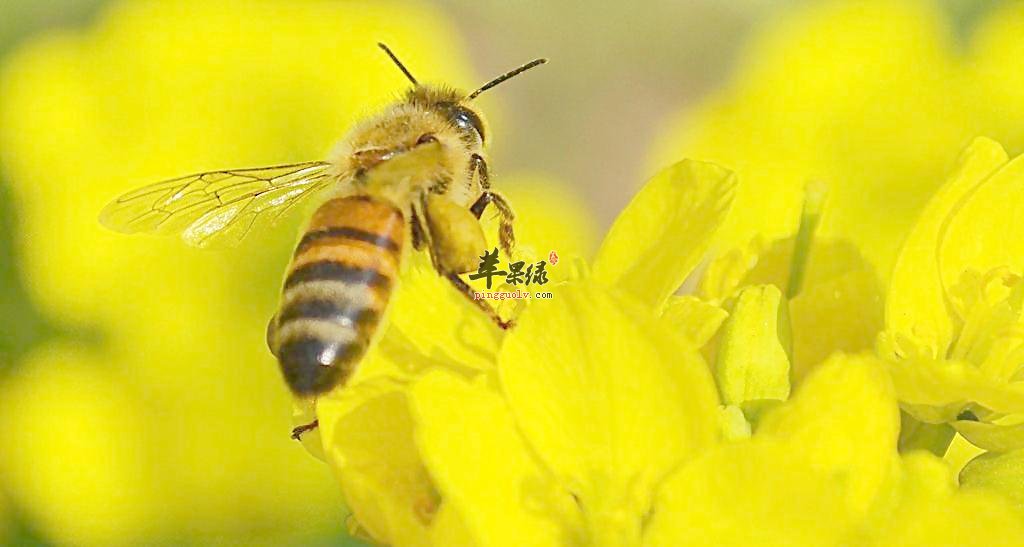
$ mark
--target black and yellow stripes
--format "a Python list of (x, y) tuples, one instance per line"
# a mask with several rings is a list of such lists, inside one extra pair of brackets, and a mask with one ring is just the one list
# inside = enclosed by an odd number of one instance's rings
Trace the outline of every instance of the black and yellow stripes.
[(364, 307), (357, 305), (350, 301), (315, 298), (305, 300), (297, 300), (282, 309), (278, 319), (282, 323), (286, 323), (294, 319), (317, 319), (330, 321), (335, 323), (355, 325), (369, 323), (376, 323), (379, 317), (378, 311), (369, 307)]
[(331, 259), (308, 262), (293, 270), (286, 278), (284, 288), (287, 289), (294, 286), (317, 281), (333, 281), (350, 284), (364, 284), (377, 287), (387, 288), (390, 284), (390, 279), (382, 272), (374, 268), (366, 268)]
[(321, 206), (314, 215), (308, 230), (300, 240), (284, 283), (281, 306), (268, 331), (268, 343), (278, 359), (287, 383), (297, 395), (306, 396), (322, 393), (345, 381), (367, 349), (386, 308), (391, 292), (397, 280), (406, 225), (401, 211), (388, 202), (366, 196), (332, 199)]
[(343, 226), (326, 228), (310, 231), (305, 234), (297, 246), (295, 253), (297, 255), (318, 241), (333, 238), (360, 241), (392, 251), (400, 251), (399, 243), (393, 240), (389, 235), (370, 232), (356, 227)]

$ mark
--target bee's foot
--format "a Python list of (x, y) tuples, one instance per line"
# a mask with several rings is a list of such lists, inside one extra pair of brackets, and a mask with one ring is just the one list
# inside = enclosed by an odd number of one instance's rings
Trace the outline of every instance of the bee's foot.
[(497, 321), (498, 326), (503, 330), (508, 330), (512, 329), (515, 325), (515, 321), (511, 319), (506, 321), (507, 320), (503, 320), (499, 319)]
[(291, 433), (291, 438), (298, 441), (301, 441), (301, 436), (307, 432), (318, 428), (318, 419), (311, 422), (294, 428)]

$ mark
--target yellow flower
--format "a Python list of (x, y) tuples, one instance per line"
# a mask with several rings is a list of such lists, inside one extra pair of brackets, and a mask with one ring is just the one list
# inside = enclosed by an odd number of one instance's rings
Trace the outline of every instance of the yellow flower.
[[(512, 332), (462, 339), (457, 332), (475, 332), (475, 310), (438, 286), (430, 310), (465, 325), (452, 335), (443, 326), (393, 323), (351, 384), (317, 401), (323, 452), (337, 475), (354, 516), (353, 530), (374, 542), (398, 545), (748, 545), (879, 545), (935, 543), (974, 536), (995, 540), (1020, 534), (1023, 525), (998, 496), (982, 489), (958, 493), (950, 469), (931, 454), (896, 452), (901, 420), (888, 365), (874, 356), (837, 354), (806, 370), (791, 398), (787, 320), (779, 275), (812, 243), (806, 234), (789, 243), (785, 261), (770, 253), (743, 269), (719, 262), (719, 277), (706, 286), (722, 288), (724, 300), (670, 295), (694, 270), (728, 210), (735, 181), (730, 172), (710, 164), (685, 161), (664, 171), (647, 184), (618, 219), (602, 245), (591, 275), (585, 267), (551, 288), (555, 299), (529, 303)], [(808, 285), (853, 271), (871, 271), (849, 247), (822, 245), (818, 266), (807, 268)], [(1000, 485), (1014, 499), (1013, 474), (965, 472), (965, 485)], [(412, 271), (403, 289), (427, 290), (430, 276)], [(950, 518), (956, 511), (984, 511), (983, 526)], [(426, 355), (408, 342), (427, 334), (438, 336)], [(703, 345), (716, 349), (714, 372), (695, 350)], [(422, 300), (397, 300), (406, 315), (429, 304)], [(697, 237), (680, 243), (672, 236), (683, 226)]]
[(693, 348), (679, 341), (646, 310), (623, 298), (615, 298), (593, 285), (583, 284), (560, 292), (551, 306), (533, 305), (503, 346), (499, 361), (501, 385), (523, 435), (563, 491), (572, 493), (582, 513), (586, 535), (595, 545), (639, 545), (644, 517), (651, 510), (656, 490), (668, 473), (687, 459), (707, 448), (716, 437), (715, 418), (718, 400), (707, 368)]
[[(558, 545), (590, 541), (608, 545), (638, 544), (644, 516), (650, 509), (657, 486), (676, 465), (712, 442), (717, 436), (717, 397), (707, 367), (674, 322), (658, 317), (671, 293), (695, 267), (729, 205), (734, 179), (726, 169), (697, 162), (681, 162), (652, 180), (617, 221), (598, 253), (593, 276), (571, 265), (579, 260), (564, 254), (564, 266), (552, 266), (554, 299), (531, 302), (517, 318), (517, 328), (504, 336), (423, 264), (414, 265), (405, 275), (390, 314), (394, 317), (380, 342), (364, 360), (350, 384), (316, 401), (323, 454), (336, 472), (356, 522), (355, 531), (378, 542), (405, 545), (503, 545), (507, 544)], [(670, 248), (667, 244), (683, 228), (695, 236)], [(546, 241), (525, 241), (527, 247), (548, 249)], [(675, 318), (703, 329), (678, 309)], [(653, 206), (662, 215), (660, 223), (649, 214)]]
[[(517, 327), (487, 346), (462, 364), (450, 345), (468, 343), (445, 335), (426, 356), (400, 344), (413, 324), (393, 324), (351, 384), (318, 401), (323, 451), (338, 476), (355, 518), (354, 530), (375, 542), (398, 545), (659, 545), (710, 544), (721, 545), (886, 545), (890, 538), (960, 537), (972, 528), (951, 523), (947, 512), (917, 507), (937, 502), (949, 507), (987, 510), (985, 537), (1016, 534), (1022, 526), (991, 494), (956, 494), (949, 470), (923, 455), (898, 456), (897, 440), (901, 422), (892, 384), (883, 361), (871, 356), (835, 355), (809, 370), (791, 399), (782, 292), (772, 284), (740, 287), (727, 319), (721, 307), (692, 296), (669, 295), (689, 275), (728, 209), (735, 178), (714, 165), (686, 161), (664, 171), (646, 185), (614, 225), (601, 248), (593, 271), (553, 286), (554, 300), (532, 302), (517, 319)], [(696, 348), (710, 341), (722, 321), (716, 369), (718, 386)], [(476, 310), (451, 308), (459, 299), (441, 290), (432, 301), (458, 323)], [(674, 253), (662, 251), (680, 225), (700, 236), (677, 244)], [(720, 406), (716, 391), (742, 412)], [(405, 301), (406, 313), (425, 303)], [(913, 514), (909, 521), (888, 516), (893, 514)], [(413, 273), (411, 285), (424, 282)]]
[(432, 9), (400, 2), (300, 3), (273, 0), (259, 3), (179, 1), (115, 2), (88, 30), (52, 32), (30, 42), (3, 61), (0, 83), (0, 165), (19, 214), (15, 239), (29, 294), (50, 319), (94, 334), (44, 346), (18, 364), (20, 372), (0, 386), (2, 441), (0, 477), (14, 507), (48, 540), (86, 545), (143, 544), (174, 537), (174, 541), (299, 542), (334, 534), (343, 514), (337, 490), (288, 438), (288, 395), (263, 340), (296, 226), (291, 222), (266, 239), (224, 253), (202, 254), (176, 241), (126, 237), (103, 230), (95, 218), (106, 201), (135, 185), (193, 171), (321, 158), (352, 122), (406, 88), (408, 82), (374, 46), (386, 40), (422, 78), (472, 84), (453, 28)]
[(485, 376), (471, 382), (450, 373), (433, 372), (415, 384), (412, 390), (413, 406), (421, 430), (419, 448), (444, 500), (442, 512), (447, 511), (458, 522), (466, 541), (453, 541), (451, 528), (445, 529), (442, 517), (434, 524), (433, 543), (437, 545), (557, 545), (571, 543), (572, 526), (559, 525), (559, 515), (570, 522), (576, 507), (567, 493), (556, 494), (551, 484), (551, 477), (536, 461), (518, 432), (508, 405), (493, 386), (487, 386)]
[(842, 545), (1011, 545), (1024, 529), (1019, 518), (1005, 503), (987, 492), (957, 492), (950, 471), (941, 460), (929, 454), (917, 452), (901, 457), (896, 453), (896, 438), (900, 421), (891, 383), (880, 360), (869, 356), (848, 356), (838, 354), (811, 372), (791, 400), (767, 412), (753, 437), (722, 444), (683, 466), (666, 481), (645, 534), (645, 545), (746, 545), (815, 546)]
[(648, 529), (649, 546), (698, 544), (733, 545), (838, 545), (853, 534), (886, 489), (897, 460), (895, 445), (899, 422), (897, 410), (884, 369), (872, 358), (837, 355), (812, 373), (792, 399), (769, 412), (752, 438), (723, 444), (676, 472), (667, 482), (661, 495), (662, 510), (656, 509)]
[(1024, 202), (1024, 156), (1010, 161), (998, 143), (979, 138), (963, 153), (954, 172), (925, 209), (912, 230), (896, 262), (887, 300), (886, 329), (879, 339), (879, 352), (893, 362), (890, 367), (904, 409), (918, 420), (935, 424), (949, 423), (971, 442), (986, 449), (1004, 451), (1024, 446), (1024, 403), (1024, 383), (1021, 376), (1024, 318), (1020, 272), (1024, 271), (1020, 242), (1012, 234), (1015, 212)]
[[(701, 292), (722, 288), (723, 299), (671, 295), (693, 272), (728, 212), (735, 181), (731, 172), (711, 164), (684, 160), (653, 178), (619, 217), (601, 247), (592, 272), (580, 267), (552, 286), (553, 300), (530, 302), (517, 317), (517, 328), (504, 334), (474, 317), (481, 315), (435, 279), (423, 263), (409, 270), (393, 311), (413, 317), (419, 309), (458, 324), (458, 328), (421, 321), (393, 322), (350, 384), (316, 401), (323, 455), (337, 475), (353, 516), (352, 531), (376, 543), (399, 545), (593, 545), (654, 547), (664, 545), (889, 545), (967, 537), (1006, 538), (1021, 533), (1021, 522), (996, 495), (986, 491), (957, 492), (950, 470), (933, 455), (896, 452), (902, 419), (887, 364), (872, 355), (835, 354), (805, 371), (791, 398), (788, 320), (782, 288), (792, 263), (806, 269), (808, 287), (853, 271), (871, 271), (848, 246), (823, 245), (813, 268), (792, 257), (816, 249), (805, 232), (780, 251), (742, 269), (719, 262), (719, 276)], [(959, 510), (984, 511), (983, 527), (949, 518)], [(696, 351), (700, 346), (717, 350), (713, 368)], [(977, 472), (975, 483), (1013, 483)], [(681, 242), (673, 236), (683, 227), (696, 237)]]
[[(925, 511), (911, 526), (893, 515), (921, 513), (920, 504), (941, 503), (958, 508), (985, 509), (989, 536), (1018, 533), (1021, 524), (988, 494), (963, 495), (953, 492), (949, 470), (920, 477), (920, 455), (901, 460), (895, 448), (901, 420), (886, 366), (875, 357), (837, 354), (811, 370), (790, 399), (785, 340), (779, 337), (781, 293), (774, 285), (740, 287), (727, 320), (721, 307), (694, 297), (670, 297), (671, 287), (690, 275), (696, 249), (706, 248), (727, 208), (733, 180), (728, 172), (707, 164), (684, 162), (654, 177), (617, 221), (602, 246), (593, 274), (554, 287), (554, 300), (530, 303), (518, 317), (518, 326), (500, 340), (494, 361), (459, 366), (447, 345), (468, 342), (444, 337), (425, 360), (414, 352), (398, 354), (386, 342), (399, 339), (405, 327), (393, 326), (371, 357), (389, 356), (366, 364), (350, 387), (337, 390), (317, 403), (326, 456), (338, 475), (360, 531), (373, 541), (398, 545), (750, 545), (885, 545), (889, 538), (935, 539), (969, 530), (950, 521), (945, 511)], [(656, 252), (675, 238), (671, 228), (643, 222), (650, 205), (689, 207), (687, 218), (707, 218), (705, 225), (686, 228), (702, 237), (679, 245), (678, 254)], [(745, 406), (738, 416), (719, 406), (715, 382), (694, 348), (709, 340), (721, 322), (717, 373), (725, 401)], [(393, 374), (399, 360), (420, 364), (416, 374)], [(446, 316), (464, 322), (467, 310), (446, 309)], [(732, 415), (733, 433), (718, 429)], [(446, 306), (457, 301), (450, 297), (434, 299)], [(770, 397), (776, 405), (754, 407)]]
[[(836, 351), (857, 352), (873, 348), (877, 336), (883, 326), (882, 288), (875, 271), (853, 244), (845, 240), (822, 238), (816, 234), (815, 226), (821, 215), (831, 207), (832, 200), (826, 201), (824, 187), (809, 184), (799, 230), (795, 236), (768, 242), (758, 236), (746, 245), (724, 252), (710, 261), (698, 285), (697, 294), (706, 305), (720, 306), (734, 314), (737, 305), (746, 310), (746, 322), (768, 320), (775, 323), (772, 336), (778, 340), (773, 349), (766, 346), (768, 338), (748, 349), (762, 356), (774, 351), (779, 377), (797, 384), (814, 368)], [(716, 354), (723, 349), (736, 346), (727, 327), (716, 342), (704, 348), (712, 362), (720, 362), (724, 357)], [(755, 289), (774, 312), (764, 307), (761, 318), (750, 315), (750, 307), (741, 304), (752, 296)], [(749, 328), (740, 328), (739, 342), (746, 345)], [(789, 391), (787, 387), (773, 398), (784, 400)], [(742, 357), (740, 366), (747, 367), (748, 360)]]

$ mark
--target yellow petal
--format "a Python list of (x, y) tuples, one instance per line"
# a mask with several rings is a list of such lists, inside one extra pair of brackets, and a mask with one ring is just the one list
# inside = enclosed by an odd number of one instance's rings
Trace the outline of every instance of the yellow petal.
[(964, 438), (977, 447), (996, 452), (1004, 452), (1024, 448), (1024, 423), (1006, 424), (964, 420), (958, 420), (950, 423)]
[[(959, 278), (962, 269), (949, 276), (953, 263), (945, 262), (939, 251), (946, 249), (947, 225), (971, 194), (995, 171), (1007, 161), (1007, 155), (996, 142), (979, 137), (961, 155), (957, 166), (944, 185), (932, 198), (922, 213), (904, 244), (895, 264), (887, 297), (885, 317), (887, 334), (895, 345), (892, 350), (901, 357), (939, 357), (944, 355), (953, 338), (953, 321), (947, 308), (945, 285)], [(998, 233), (1005, 234), (1005, 226)]]
[(659, 308), (670, 294), (675, 292), (704, 256), (718, 227), (729, 209), (737, 180), (732, 172), (714, 164), (689, 160), (684, 160), (664, 170), (647, 182), (617, 219), (603, 242), (594, 263), (594, 278), (608, 286), (613, 286), (630, 293), (646, 305)]
[[(719, 305), (733, 296), (738, 287), (750, 284), (765, 284), (765, 282), (754, 283), (747, 276), (761, 264), (767, 254), (783, 243), (779, 241), (770, 243), (759, 237), (755, 237), (744, 246), (736, 247), (714, 258), (708, 265), (698, 284), (698, 294), (702, 299)], [(773, 261), (770, 277), (781, 289), (787, 278), (788, 262)]]
[[(306, 426), (317, 420), (316, 400), (293, 398), (292, 405), (292, 420), (293, 428), (302, 426)], [(306, 431), (299, 439), (304, 448), (315, 458), (325, 462), (327, 461), (323, 449), (321, 433), (319, 428)]]
[(967, 491), (947, 499), (922, 499), (907, 503), (914, 505), (906, 512), (893, 517), (902, 522), (886, 533), (881, 535), (883, 539), (871, 545), (912, 547), (924, 545), (939, 547), (960, 547), (966, 545), (1017, 545), (1024, 533), (1020, 517), (1003, 499), (978, 491)]
[(361, 528), (377, 542), (400, 545), (429, 545), (429, 528), (440, 503), (440, 498), (420, 458), (414, 439), (414, 422), (409, 409), (408, 398), (404, 390), (396, 388), (364, 400), (354, 409), (345, 409), (345, 402), (332, 394), (318, 400), (318, 415), (325, 453), (340, 482), (347, 503)]
[(980, 488), (957, 491), (949, 469), (941, 460), (926, 452), (915, 452), (904, 457), (891, 499), (877, 507), (869, 526), (865, 527), (857, 544), (872, 546), (911, 547), (924, 545), (956, 547), (966, 545), (1016, 545), (1024, 534), (1024, 526), (1019, 515), (999, 496)]
[(724, 324), (719, 344), (715, 369), (716, 380), (724, 402), (728, 404), (740, 404), (746, 401), (762, 399), (786, 400), (790, 391), (790, 362), (788, 354), (791, 348), (791, 337), (787, 305), (780, 290), (772, 285), (746, 287), (739, 294), (730, 316)]
[(649, 507), (653, 487), (674, 467), (714, 441), (718, 426), (718, 402), (710, 375), (701, 358), (643, 307), (631, 301), (612, 296), (593, 283), (569, 286), (552, 300), (529, 307), (503, 346), (498, 360), (502, 384), (519, 427), (531, 447), (564, 487), (577, 496), (587, 519), (591, 542), (612, 545), (629, 545), (638, 542), (640, 522)]
[[(401, 333), (394, 329), (388, 329), (360, 361), (353, 374), (345, 384), (337, 386), (333, 391), (317, 399), (293, 399), (293, 427), (306, 425), (321, 416), (328, 421), (336, 421), (370, 400), (401, 388), (424, 369), (440, 366), (458, 366), (444, 361), (428, 361), (412, 350)], [(301, 443), (315, 458), (326, 461), (324, 442), (320, 427), (302, 434)]]
[(401, 283), (394, 295), (388, 314), (388, 322), (402, 334), (412, 349), (427, 359), (447, 361), (478, 369), (493, 369), (502, 332), (492, 320), (463, 296), (431, 267), (425, 254), (420, 253), (409, 257), (410, 264), (403, 273)]
[(844, 477), (848, 488), (849, 506), (855, 512), (864, 513), (890, 475), (896, 454), (896, 444), (900, 423), (898, 409), (890, 381), (881, 362), (872, 356), (851, 356), (838, 354), (828, 360), (809, 375), (792, 400), (767, 415), (758, 426), (757, 435), (787, 440), (810, 458), (812, 468), (824, 473)]
[(901, 361), (888, 363), (897, 395), (903, 408), (922, 421), (933, 423), (953, 421), (967, 403), (974, 402), (990, 410), (1005, 413), (1015, 413), (1024, 412), (1024, 383), (1006, 383), (984, 376), (977, 368), (965, 362), (922, 359), (908, 359)]
[(690, 295), (670, 297), (662, 315), (663, 321), (674, 331), (680, 334), (692, 343), (695, 348), (701, 348), (709, 342), (729, 314), (723, 309), (717, 306)]
[(474, 545), (485, 547), (529, 545), (537, 547), (563, 545), (557, 517), (559, 509), (576, 508), (567, 492), (562, 492), (560, 500), (552, 497), (553, 488), (543, 486), (551, 480), (529, 452), (517, 429), (507, 405), (498, 393), (480, 381), (470, 384), (451, 373), (435, 371), (418, 381), (411, 390), (414, 412), (418, 426), (417, 439), (424, 460), (446, 504), (461, 516)]
[(1002, 495), (1018, 509), (1024, 515), (1024, 449), (1017, 449), (1006, 453), (986, 453), (972, 460), (964, 467), (959, 476), (960, 485), (963, 489), (968, 490), (977, 488), (993, 491)]
[(950, 469), (942, 460), (930, 452), (922, 450), (913, 450), (898, 458), (886, 489), (873, 506), (865, 521), (866, 535), (884, 538), (892, 529), (905, 523), (898, 517), (900, 511), (906, 512), (912, 510), (914, 502), (919, 502), (923, 499), (946, 499), (954, 494), (956, 486)]
[(431, 526), (430, 535), (431, 545), (438, 547), (458, 546), (463, 547), (477, 547), (476, 539), (471, 535), (463, 518), (448, 504), (443, 503)]
[(1017, 272), (1024, 271), (1024, 241), (1018, 213), (1024, 205), (1024, 156), (1018, 156), (1000, 167), (984, 180), (970, 188), (970, 193), (963, 196), (949, 213), (943, 227), (942, 238), (935, 258), (940, 270), (944, 284), (948, 287), (955, 283), (964, 271), (969, 268), (982, 272), (1006, 266)]
[(854, 519), (846, 510), (842, 480), (808, 468), (809, 458), (805, 458), (794, 445), (777, 441), (754, 440), (726, 444), (716, 448), (672, 474), (661, 488), (644, 537), (644, 547), (674, 547), (686, 545), (746, 546), (750, 545), (787, 547), (840, 545), (841, 541), (849, 532)]

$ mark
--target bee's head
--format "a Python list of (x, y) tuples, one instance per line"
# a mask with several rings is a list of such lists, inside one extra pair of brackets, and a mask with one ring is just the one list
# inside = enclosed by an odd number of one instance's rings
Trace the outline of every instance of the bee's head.
[(481, 112), (471, 105), (465, 100), (466, 94), (458, 90), (446, 87), (417, 84), (406, 93), (406, 102), (437, 113), (446, 120), (458, 131), (465, 142), (483, 144), (487, 136), (486, 123)]
[(546, 63), (547, 59), (537, 59), (493, 79), (476, 90), (467, 94), (448, 87), (423, 85), (419, 83), (386, 45), (379, 43), (379, 47), (383, 49), (414, 86), (407, 93), (406, 100), (411, 104), (421, 106), (439, 113), (461, 133), (464, 141), (483, 143), (486, 138), (486, 126), (482, 114), (468, 103), (485, 91), (531, 68)]

